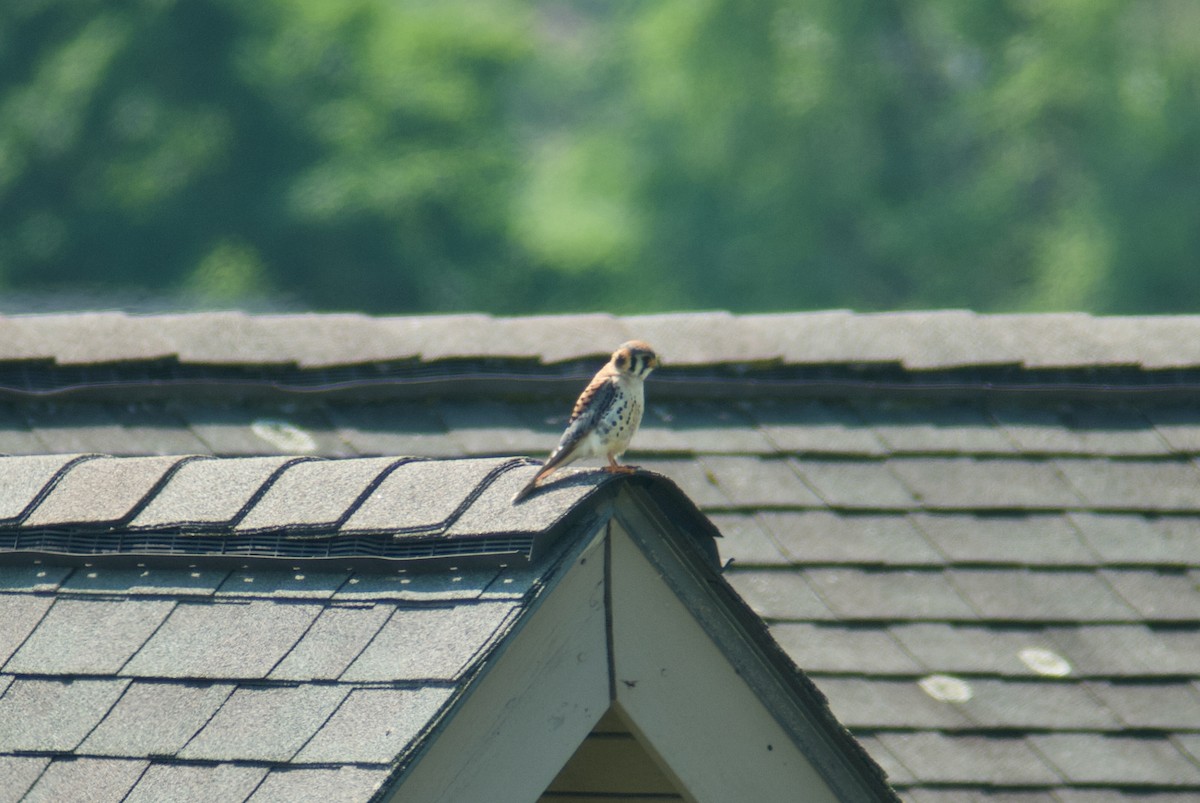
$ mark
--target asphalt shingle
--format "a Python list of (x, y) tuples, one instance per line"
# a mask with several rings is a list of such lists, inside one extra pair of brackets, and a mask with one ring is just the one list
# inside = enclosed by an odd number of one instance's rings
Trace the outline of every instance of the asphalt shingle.
[(1083, 499), (1098, 510), (1193, 511), (1197, 508), (1196, 490), (1200, 485), (1200, 468), (1186, 460), (1153, 460), (1064, 459), (1056, 460), (1057, 466)]
[(173, 601), (132, 600), (80, 600), (61, 598), (55, 603), (21, 647), (4, 666), (5, 671), (30, 674), (101, 675), (116, 673), (162, 623), (175, 605)]
[(285, 599), (325, 599), (331, 597), (350, 577), (350, 570), (324, 572), (301, 569), (284, 570), (270, 569), (245, 569), (232, 572), (215, 592), (218, 597), (239, 597)]
[(938, 404), (883, 405), (876, 403), (862, 404), (859, 409), (860, 415), (893, 454), (913, 453), (924, 454), (1007, 454), (1015, 451), (1013, 444), (977, 404), (943, 402)]
[(276, 803), (282, 801), (289, 803), (337, 803), (366, 800), (388, 779), (390, 772), (387, 768), (373, 769), (347, 766), (339, 768), (319, 768), (273, 769), (246, 803)]
[(723, 563), (734, 558), (740, 565), (786, 565), (791, 561), (783, 552), (778, 543), (758, 516), (735, 513), (717, 513), (709, 516), (710, 521), (716, 526), (723, 536), (718, 545)]
[(1149, 622), (1178, 621), (1192, 622), (1200, 621), (1200, 577), (1177, 571), (1108, 570), (1102, 574), (1125, 602), (1136, 610), (1143, 620)]
[(1004, 570), (959, 568), (948, 572), (954, 584), (985, 619), (1015, 621), (1099, 621), (1132, 622), (1138, 619), (1137, 614), (1100, 578), (1088, 571), (1024, 570)]
[[(397, 610), (365, 649), (343, 674), (342, 679), (348, 681), (455, 680), (472, 658), (487, 649), (494, 641), (503, 624), (517, 609), (516, 604), (504, 602), (460, 603), (452, 606)], [(416, 643), (423, 644), (422, 652), (415, 652), (406, 646)]]
[(537, 491), (524, 498), (520, 504), (512, 504), (515, 494), (524, 487), (537, 471), (531, 466), (523, 466), (498, 474), (450, 524), (445, 533), (447, 538), (452, 538), (503, 533), (536, 533), (546, 531), (599, 485), (611, 479), (612, 475), (597, 471), (567, 471), (554, 474), (544, 480)]
[(296, 757), (296, 763), (332, 763), (389, 764), (402, 754), (420, 732), (426, 728), (433, 717), (450, 696), (450, 688), (426, 687), (421, 689), (359, 689), (352, 692), (330, 719)]
[(742, 456), (705, 456), (701, 463), (707, 474), (735, 506), (742, 508), (781, 507), (812, 507), (820, 505), (820, 500), (797, 474), (787, 461), (774, 459), (768, 460)]
[(749, 414), (757, 423), (759, 428), (779, 451), (794, 454), (825, 454), (869, 456), (882, 455), (887, 450), (857, 413), (848, 405), (833, 401), (783, 402), (765, 401), (749, 406)]
[(963, 564), (1064, 565), (1093, 565), (1096, 561), (1094, 555), (1083, 545), (1076, 530), (1066, 517), (1055, 515), (1018, 515), (972, 516), (948, 514), (918, 514), (913, 521), (951, 563)]
[(1054, 627), (1046, 629), (1046, 636), (1082, 677), (1126, 677), (1131, 678), (1192, 675), (1200, 657), (1200, 632), (1194, 629), (1176, 632), (1152, 630), (1141, 624), (1083, 627)]
[(758, 517), (773, 535), (792, 564), (820, 564), (825, 563), (871, 565), (941, 565), (945, 560), (926, 540), (907, 517), (902, 515), (840, 515), (825, 511), (799, 511), (795, 512), (764, 512)]
[(364, 572), (357, 573), (339, 588), (334, 598), (340, 601), (372, 601), (385, 600), (408, 602), (428, 602), (476, 599), (480, 597), (488, 586), (498, 577), (500, 570), (493, 568), (463, 569), (456, 567), (432, 568), (428, 571)]
[(650, 403), (632, 446), (635, 453), (662, 452), (721, 454), (770, 454), (775, 452), (775, 447), (742, 411), (725, 405), (706, 402), (677, 402), (661, 404)]
[(807, 581), (800, 575), (791, 572), (777, 571), (734, 571), (727, 574), (726, 578), (758, 615), (770, 620), (820, 620), (833, 618), (833, 614)]
[(888, 461), (889, 467), (927, 508), (937, 509), (1008, 510), (1035, 510), (1075, 508), (1082, 504), (1081, 498), (1065, 483), (1053, 464), (1046, 461), (1018, 459), (928, 458), (899, 458)]
[(0, 776), (5, 782), (0, 788), (0, 803), (18, 803), (44, 770), (49, 763), (50, 758), (31, 756), (0, 756)]
[(906, 510), (917, 506), (913, 494), (897, 479), (886, 462), (864, 461), (803, 459), (792, 461), (793, 465), (807, 484), (813, 488), (823, 502), (834, 508)]
[(1170, 786), (1200, 784), (1200, 767), (1186, 757), (1168, 739), (1109, 735), (1060, 733), (1030, 736), (1030, 743), (1070, 781), (1086, 784), (1150, 784)]
[(214, 801), (242, 801), (248, 797), (267, 774), (267, 768), (232, 764), (202, 765), (151, 764), (122, 803), (190, 803), (201, 800)]
[(65, 681), (21, 678), (14, 681), (0, 699), (0, 753), (25, 752), (71, 752), (105, 715), (130, 681), (111, 679), (78, 679)]
[(95, 458), (77, 463), (70, 467), (51, 491), (24, 520), (24, 527), (44, 527), (83, 523), (91, 525), (120, 522), (130, 517), (138, 504), (145, 499), (162, 478), (184, 458), (173, 457)]
[(846, 678), (816, 677), (815, 682), (828, 699), (832, 710), (839, 721), (851, 728), (862, 728), (870, 730), (894, 728), (910, 728), (948, 730), (964, 728), (970, 724), (960, 706), (935, 700), (925, 693), (913, 681), (886, 681)]
[(1089, 548), (1106, 564), (1144, 564), (1174, 566), (1194, 565), (1200, 562), (1200, 520), (1193, 517), (1173, 517), (1155, 520), (1140, 514), (1108, 514), (1082, 512), (1070, 514), (1069, 518)]
[(990, 730), (1007, 729), (1020, 731), (1061, 730), (1114, 730), (1119, 727), (1119, 721), (1080, 685), (1072, 683), (1035, 681), (1024, 682), (990, 679), (971, 679), (969, 683), (971, 691), (971, 698), (960, 705), (961, 711), (977, 725)]
[(808, 569), (804, 573), (816, 591), (836, 614), (851, 620), (973, 620), (977, 614), (958, 593), (943, 572), (932, 570), (877, 571), (846, 568), (832, 569)]
[[(1032, 676), (1039, 673), (1020, 658), (1032, 649), (1039, 654), (1053, 653), (1056, 645), (1037, 629), (996, 629), (973, 625), (955, 625), (939, 622), (896, 624), (889, 629), (897, 640), (927, 671), (995, 675), (1010, 677)], [(1070, 672), (1069, 661), (1064, 668)]]
[(223, 761), (229, 760), (287, 762), (296, 754), (337, 708), (350, 690), (346, 686), (303, 685), (295, 687), (238, 688), (197, 735), (179, 751), (180, 758)]
[(1093, 683), (1088, 685), (1089, 691), (1097, 698), (1127, 726), (1138, 729), (1194, 730), (1200, 719), (1200, 693), (1194, 683), (1176, 682), (1162, 683)]
[(79, 459), (86, 459), (79, 455), (67, 454), (63, 455), (42, 455), (18, 457), (0, 456), (0, 521), (13, 521), (19, 519), (32, 504), (49, 488), (50, 484), (66, 466)]
[(251, 601), (242, 603), (179, 603), (165, 622), (124, 667), (121, 674), (137, 677), (193, 678), (263, 678), (301, 637), (321, 611), (321, 605), (263, 601)]
[(87, 758), (73, 759), (56, 759), (49, 764), (39, 779), (23, 798), (23, 803), (60, 803), (67, 800), (80, 800), (80, 790), (86, 790), (87, 801), (121, 801), (145, 770), (148, 764), (144, 761)]
[(225, 525), (233, 522), (256, 495), (260, 493), (273, 475), (293, 460), (284, 456), (217, 460), (197, 459), (182, 465), (131, 522), (133, 528), (168, 528), (187, 525), (191, 527)]
[(271, 679), (298, 680), (330, 680), (338, 678), (346, 668), (363, 650), (395, 610), (394, 606), (383, 604), (328, 607), (324, 610), (301, 639), (270, 673)]
[(54, 601), (52, 597), (23, 594), (0, 594), (0, 668), (21, 645), (42, 619)]
[(1026, 405), (991, 405), (992, 414), (1006, 433), (1023, 452), (1031, 454), (1088, 455), (1158, 455), (1170, 452), (1168, 444), (1155, 430), (1144, 416), (1134, 410), (1111, 406), (1099, 407), (1077, 403), (1049, 407), (1033, 407)]
[(1025, 739), (1014, 737), (1001, 738), (971, 735), (949, 736), (933, 732), (911, 732), (907, 733), (881, 733), (876, 738), (920, 781), (934, 783), (984, 784), (990, 786), (1021, 786), (1054, 784), (1060, 780), (1058, 773), (1044, 762)]
[(827, 674), (916, 675), (922, 673), (922, 668), (887, 629), (878, 627), (859, 627), (849, 628), (845, 626), (802, 623), (778, 623), (771, 626), (771, 634), (798, 666), (806, 672)]
[(459, 457), (465, 456), (458, 442), (448, 436), (448, 431), (435, 406), (426, 402), (379, 402), (370, 404), (339, 404), (330, 408), (329, 416), (341, 438), (360, 455), (388, 455), (442, 457)]
[(355, 502), (389, 469), (397, 462), (395, 458), (361, 458), (352, 460), (308, 461), (288, 466), (272, 483), (261, 498), (257, 500), (235, 529), (242, 532), (288, 527), (332, 527), (348, 516)]
[(117, 703), (80, 746), (78, 752), (87, 755), (135, 757), (173, 756), (203, 727), (231, 694), (234, 687), (229, 684), (206, 685), (189, 683), (133, 682)]
[(341, 526), (343, 532), (365, 531), (432, 530), (441, 526), (478, 491), (480, 485), (491, 475), (507, 466), (507, 461), (492, 459), (471, 459), (450, 461), (417, 461), (401, 464), (386, 477)]
[(179, 569), (148, 567), (144, 565), (140, 567), (126, 568), (102, 566), (83, 567), (73, 572), (61, 585), (62, 590), (77, 594), (116, 595), (142, 595), (160, 597), (210, 597), (227, 577), (228, 571), (216, 568), (198, 567)]

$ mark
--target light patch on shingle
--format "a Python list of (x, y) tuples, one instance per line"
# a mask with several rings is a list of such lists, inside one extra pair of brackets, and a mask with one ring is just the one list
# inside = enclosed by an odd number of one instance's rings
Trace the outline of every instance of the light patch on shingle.
[(334, 599), (342, 601), (392, 600), (410, 602), (427, 602), (474, 599), (479, 597), (499, 573), (496, 568), (464, 569), (455, 567), (439, 568), (417, 569), (410, 571), (401, 571), (389, 573), (364, 571), (353, 575), (334, 595)]
[(95, 680), (78, 679), (65, 681), (30, 679), (17, 679), (0, 698), (0, 752), (68, 752), (74, 749), (105, 715), (130, 681), (113, 679)]
[(216, 592), (218, 597), (269, 597), (277, 599), (326, 599), (334, 595), (350, 576), (349, 570), (334, 572), (311, 571), (303, 568), (294, 568), (289, 570), (263, 569), (248, 569), (232, 572)]
[(267, 768), (226, 764), (190, 766), (178, 765), (152, 764), (122, 803), (192, 803), (196, 801), (241, 801), (248, 797), (267, 774)]
[(113, 523), (126, 519), (170, 469), (186, 458), (172, 457), (96, 458), (78, 463), (69, 469), (51, 492), (29, 515), (22, 524), (26, 527), (43, 527), (82, 523), (90, 524)]
[(71, 575), (74, 569), (68, 566), (44, 563), (40, 560), (32, 560), (29, 565), (0, 565), (0, 587), (7, 592), (51, 592), (57, 590), (62, 582)]
[(392, 605), (379, 604), (363, 606), (331, 607), (325, 609), (304, 636), (270, 674), (271, 679), (298, 680), (330, 680), (338, 678), (371, 640), (396, 609)]
[(208, 723), (179, 753), (180, 758), (225, 761), (232, 760), (285, 762), (291, 759), (329, 717), (349, 692), (349, 687), (304, 685), (295, 687), (257, 688), (240, 688), (231, 695)]
[(294, 458), (274, 456), (254, 458), (229, 458), (217, 460), (200, 459), (191, 461), (180, 467), (131, 523), (131, 528), (164, 528), (181, 525), (222, 525), (231, 523), (276, 471)]
[(174, 755), (199, 731), (233, 691), (231, 684), (200, 685), (179, 683), (155, 683), (133, 682), (117, 703), (77, 750), (82, 754), (139, 757)]
[(398, 461), (389, 457), (312, 461), (301, 462), (287, 467), (236, 526), (235, 531), (242, 532), (285, 527), (332, 527), (345, 517), (356, 500), (385, 472)]
[[(55, 759), (46, 769), (38, 781), (23, 799), (23, 803), (60, 803), (77, 800), (100, 801), (122, 801), (129, 790), (147, 768), (147, 762), (128, 760), (82, 758), (78, 759)], [(81, 790), (86, 790), (86, 797), (81, 797)]]
[(474, 658), (494, 643), (506, 621), (519, 608), (516, 604), (504, 602), (461, 603), (448, 608), (398, 609), (364, 651), (344, 673), (343, 681), (455, 680)]
[(1029, 649), (1040, 649), (1048, 651), (1051, 644), (1038, 630), (993, 629), (970, 625), (952, 625), (940, 622), (892, 625), (889, 630), (905, 649), (929, 671), (933, 671), (1010, 676), (1029, 676), (1035, 673), (1020, 658), (1021, 651)]
[(972, 698), (961, 706), (961, 710), (979, 727), (991, 729), (1038, 730), (1116, 730), (1120, 725), (1114, 716), (1096, 703), (1082, 685), (1039, 681), (1017, 682), (978, 678), (972, 680)]
[(61, 586), (63, 590), (76, 594), (102, 594), (201, 597), (211, 596), (228, 575), (228, 570), (198, 567), (178, 569), (144, 566), (126, 569), (106, 566), (90, 566), (77, 569)]
[(120, 674), (138, 677), (211, 678), (262, 678), (291, 649), (321, 611), (321, 605), (260, 601), (245, 603), (179, 603), (163, 625), (125, 667)]
[(451, 695), (449, 688), (428, 687), (420, 689), (359, 689), (351, 693), (338, 710), (296, 757), (296, 763), (365, 764), (391, 764), (402, 755)]
[(163, 621), (174, 606), (174, 601), (120, 600), (91, 599), (83, 600), (60, 598), (44, 617), (36, 629), (4, 667), (6, 671), (22, 674), (102, 675), (115, 673), (144, 643)]
[(472, 459), (445, 461), (416, 461), (401, 465), (391, 472), (341, 527), (342, 532), (392, 530), (434, 529), (446, 521), (468, 498), (491, 473), (506, 465), (508, 461), (495, 459)]
[(0, 456), (0, 521), (9, 521), (18, 519), (46, 488), (65, 466), (83, 456), (75, 454), (60, 455)]
[(357, 801), (370, 799), (372, 795), (390, 776), (391, 770), (387, 768), (373, 769), (354, 767), (344, 767), (335, 769), (274, 769), (247, 803), (276, 803), (281, 800), (290, 803), (331, 803), (335, 801)]
[(850, 678), (816, 677), (814, 681), (829, 700), (831, 708), (838, 721), (851, 728), (902, 728), (955, 729), (965, 727), (970, 723), (958, 706), (934, 699), (922, 691), (918, 684), (911, 681), (885, 681)]

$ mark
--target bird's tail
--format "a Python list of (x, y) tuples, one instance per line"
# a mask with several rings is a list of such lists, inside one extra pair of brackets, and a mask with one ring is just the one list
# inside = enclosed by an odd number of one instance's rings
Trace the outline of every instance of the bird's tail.
[(512, 499), (512, 504), (519, 503), (532, 493), (536, 488), (543, 475), (541, 471), (532, 478), (529, 483), (517, 492)]

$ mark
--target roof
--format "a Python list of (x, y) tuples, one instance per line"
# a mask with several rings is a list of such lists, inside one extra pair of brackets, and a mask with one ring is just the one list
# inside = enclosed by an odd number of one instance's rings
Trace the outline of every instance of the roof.
[[(800, 720), (819, 723), (820, 741), (840, 744), (834, 756), (860, 774), (838, 800), (893, 799), (878, 769), (831, 715), (824, 699), (773, 643), (757, 617), (720, 578), (711, 526), (666, 477), (581, 471), (563, 474), (519, 506), (510, 500), (537, 469), (532, 460), (512, 459), (115, 457), (92, 455), (0, 457), (10, 515), (0, 526), (0, 682), (0, 763), (30, 773), (19, 789), (36, 799), (112, 783), (99, 798), (160, 800), (169, 791), (186, 799), (289, 799), (280, 789), (304, 788), (310, 795), (350, 800), (385, 799), (484, 675), (494, 677), (505, 645), (560, 581), (566, 556), (581, 552), (630, 495), (639, 500), (625, 518), (654, 513), (694, 557), (686, 562), (703, 576), (696, 584), (749, 634), (736, 651), (762, 652), (793, 693), (772, 701), (772, 711), (796, 707)], [(598, 676), (601, 704), (581, 724), (580, 740), (606, 708), (612, 680)], [(621, 630), (612, 620), (597, 632), (602, 644)], [(610, 582), (608, 572), (583, 586), (584, 611), (596, 581)], [(535, 796), (551, 781), (560, 764), (533, 786)], [(584, 692), (575, 678), (566, 688), (570, 699)], [(819, 747), (805, 757), (822, 768)], [(554, 735), (561, 749), (574, 749), (569, 739)]]
[[(546, 319), (191, 316), (174, 318), (85, 317), (4, 319), (6, 354), (0, 354), (0, 451), (22, 455), (159, 454), (490, 457), (544, 454), (560, 430), (571, 399), (603, 353), (631, 334), (654, 343), (667, 363), (648, 383), (648, 415), (628, 457), (674, 480), (720, 529), (728, 577), (908, 800), (937, 802), (1002, 791), (1028, 803), (1114, 800), (1134, 791), (1161, 803), (1200, 792), (1200, 518), (1198, 318), (1091, 318), (1083, 315), (985, 316), (954, 312), (862, 316), (837, 312), (774, 316), (566, 316)], [(27, 490), (56, 469), (54, 459), (45, 458), (24, 477), (6, 475), (4, 483)], [(212, 511), (191, 512), (196, 520), (241, 513), (248, 500), (230, 498)], [(45, 758), (17, 757), (20, 772), (42, 775)], [(29, 512), (8, 501), (0, 494), (0, 518), (10, 521)], [(94, 517), (117, 515), (125, 501), (108, 497)], [(146, 462), (139, 477), (166, 477), (164, 463)], [(328, 510), (304, 514), (324, 526)], [(262, 461), (246, 472), (280, 470)], [(56, 520), (71, 514), (63, 499)]]

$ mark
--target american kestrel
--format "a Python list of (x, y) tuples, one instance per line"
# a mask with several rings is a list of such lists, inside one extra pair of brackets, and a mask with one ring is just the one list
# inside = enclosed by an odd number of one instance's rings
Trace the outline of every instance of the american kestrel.
[(637, 340), (624, 343), (612, 355), (611, 359), (594, 377), (576, 401), (566, 429), (558, 444), (533, 479), (514, 496), (513, 503), (519, 502), (532, 492), (544, 478), (557, 469), (582, 458), (605, 456), (608, 461), (605, 471), (627, 473), (635, 469), (617, 463), (617, 458), (625, 451), (642, 418), (644, 406), (644, 380), (658, 365), (657, 355), (648, 344)]

